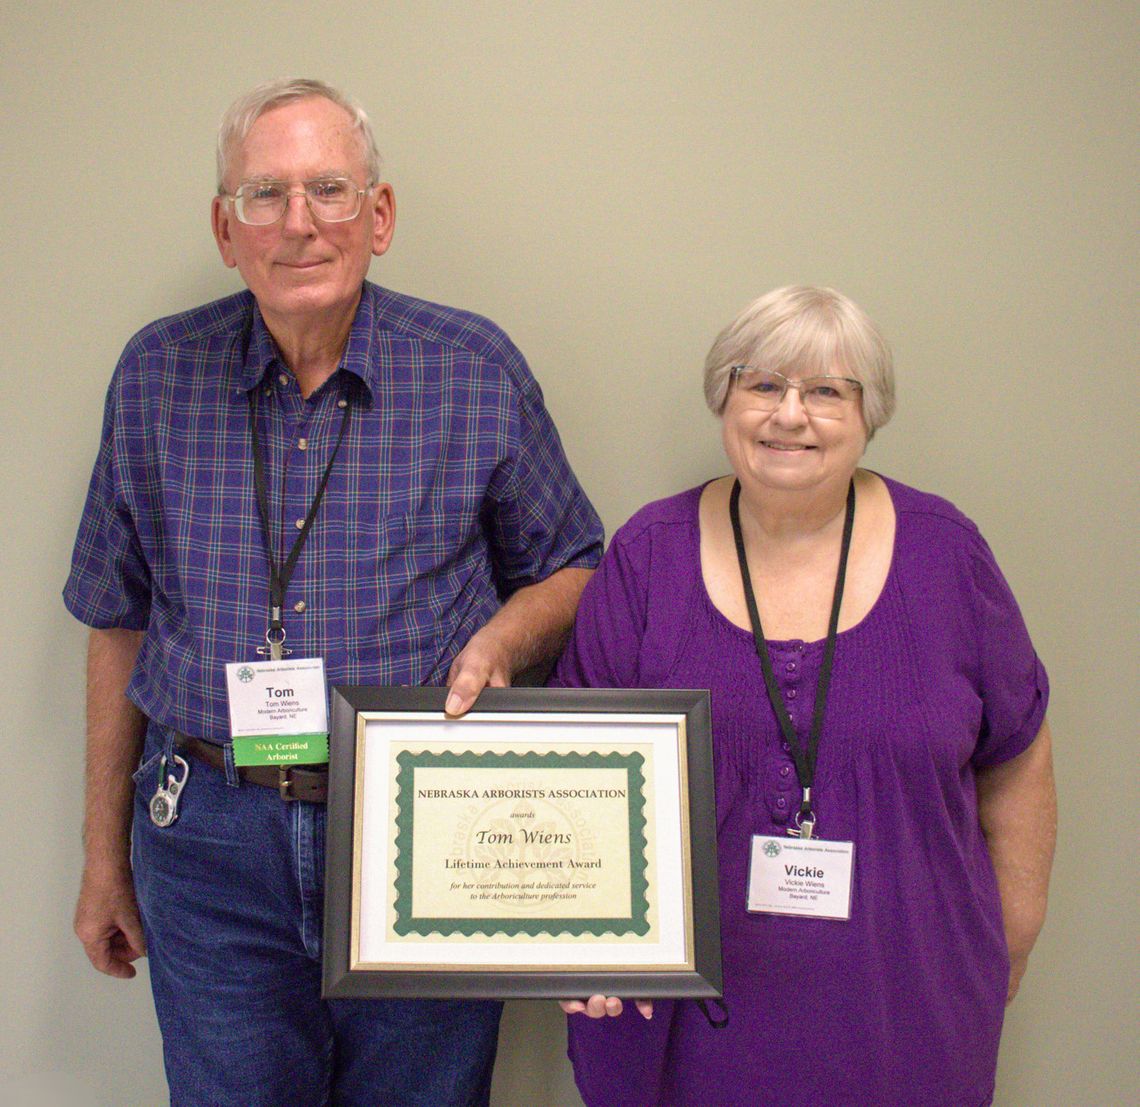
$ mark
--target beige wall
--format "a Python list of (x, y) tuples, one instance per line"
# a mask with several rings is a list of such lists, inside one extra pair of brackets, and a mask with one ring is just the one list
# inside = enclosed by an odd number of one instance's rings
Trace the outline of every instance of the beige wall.
[[(252, 81), (289, 72), (321, 76), (352, 89), (372, 111), (401, 209), (395, 245), (372, 277), (414, 294), (484, 312), (505, 326), (532, 360), (579, 475), (612, 530), (642, 503), (724, 470), (716, 426), (701, 405), (698, 368), (713, 334), (751, 296), (790, 280), (834, 284), (865, 305), (893, 339), (900, 373), (900, 414), (871, 447), (870, 465), (952, 499), (980, 523), (1012, 583), (1051, 675), (1063, 826), (1050, 919), (1007, 1027), (999, 1073), (999, 1105), (1122, 1103), (1136, 1095), (1136, 445), (1135, 206), (1135, 7), (1129, 3), (500, 3), (182, 4), (51, 1), (3, 5), (3, 355), (3, 576), (0, 635), (10, 694), (3, 709), (0, 1100), (129, 1105), (162, 1101), (160, 1049), (145, 982), (112, 982), (89, 970), (69, 928), (79, 869), (83, 633), (58, 600), (97, 436), (104, 387), (125, 339), (148, 320), (234, 290), (208, 233), (213, 128), (226, 103)], [(556, 1014), (546, 1003), (509, 1009), (496, 1088), (497, 1105), (574, 1104)]]

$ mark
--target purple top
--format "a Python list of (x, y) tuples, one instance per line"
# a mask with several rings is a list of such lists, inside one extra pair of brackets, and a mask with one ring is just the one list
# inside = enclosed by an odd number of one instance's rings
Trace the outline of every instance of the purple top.
[[(618, 532), (583, 597), (572, 639), (554, 678), (566, 686), (709, 688), (712, 707), (725, 998), (731, 1023), (715, 1031), (693, 1002), (658, 1002), (648, 1023), (629, 1005), (620, 1019), (569, 1018), (569, 1050), (580, 1091), (589, 1107), (659, 1104), (838, 1104), (981, 1105), (992, 1097), (1009, 968), (995, 877), (978, 819), (974, 771), (1017, 756), (1031, 744), (1044, 719), (1049, 686), (1014, 599), (978, 529), (948, 502), (887, 480), (898, 520), (892, 563), (881, 595), (863, 621), (839, 635), (813, 793), (820, 837), (856, 843), (849, 922), (748, 913), (746, 899), (751, 835), (783, 835), (800, 798), (794, 765), (767, 698), (752, 636), (715, 610), (702, 582), (699, 546), (699, 488), (646, 506)], [(777, 678), (798, 734), (807, 737), (823, 642), (770, 641)]]
[(329, 684), (442, 684), (452, 659), (509, 594), (566, 566), (593, 566), (601, 553), (601, 524), (569, 466), (538, 386), (519, 350), (496, 325), (476, 315), (405, 296), (366, 282), (339, 369), (306, 400), (281, 360), (252, 294), (247, 291), (149, 325), (127, 345), (108, 391), (102, 438), (64, 595), (68, 610), (91, 627), (147, 630), (127, 694), (151, 720), (219, 742), (229, 734), (223, 666), (226, 661), (253, 660), (266, 631), (269, 587), (265, 546), (256, 506), (248, 399), (255, 389), (268, 482), (269, 512), (277, 560), (283, 562), (316, 491), (351, 401), (353, 413), (322, 502), (285, 599), (286, 644), (299, 657), (323, 656)]

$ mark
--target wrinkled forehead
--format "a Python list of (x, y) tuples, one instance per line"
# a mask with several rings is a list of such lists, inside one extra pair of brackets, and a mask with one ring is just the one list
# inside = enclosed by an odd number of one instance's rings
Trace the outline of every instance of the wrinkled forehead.
[(292, 181), (324, 176), (345, 176), (362, 182), (367, 172), (363, 139), (351, 115), (342, 107), (321, 97), (309, 97), (275, 106), (267, 110), (254, 121), (245, 137), (236, 143), (230, 152), (230, 175), (239, 180), (270, 178)]

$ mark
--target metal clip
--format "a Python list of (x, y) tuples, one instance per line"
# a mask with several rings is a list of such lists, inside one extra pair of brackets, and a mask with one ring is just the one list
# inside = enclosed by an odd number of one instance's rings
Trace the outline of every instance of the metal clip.
[(180, 767), (182, 771), (181, 779), (176, 778), (173, 773), (169, 774), (164, 785), (163, 776), (167, 761), (164, 753), (159, 764), (159, 784), (148, 805), (151, 821), (159, 828), (167, 827), (177, 820), (179, 799), (190, 774), (190, 767), (187, 761), (178, 755), (174, 755), (173, 760), (176, 767)]
[(789, 828), (787, 832), (789, 836), (796, 837), (806, 840), (813, 838), (815, 822), (815, 818), (808, 818), (801, 821), (797, 813), (797, 826), (793, 828)]
[[(256, 651), (259, 656), (268, 657), (273, 661), (279, 661), (294, 652), (290, 649), (284, 648), (286, 633), (283, 626), (278, 624), (275, 628), (272, 624), (267, 630), (265, 635), (266, 645), (257, 647)], [(275, 636), (274, 630), (279, 631), (279, 637)]]
[(804, 788), (801, 805), (794, 818), (795, 827), (787, 830), (788, 836), (796, 837), (807, 840), (812, 838), (817, 820), (811, 805), (811, 788)]

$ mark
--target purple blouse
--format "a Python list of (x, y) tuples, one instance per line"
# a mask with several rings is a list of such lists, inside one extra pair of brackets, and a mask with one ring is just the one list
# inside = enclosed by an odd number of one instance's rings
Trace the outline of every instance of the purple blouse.
[[(800, 799), (794, 764), (767, 698), (752, 636), (716, 611), (702, 583), (699, 548), (699, 488), (646, 506), (619, 531), (582, 598), (573, 635), (553, 680), (563, 686), (709, 688), (712, 707), (725, 998), (729, 1027), (714, 1030), (693, 1002), (658, 1002), (648, 1023), (629, 1005), (620, 1019), (569, 1018), (569, 1051), (580, 1091), (589, 1107), (672, 1105), (982, 1105), (992, 1098), (1009, 965), (995, 877), (978, 819), (975, 771), (1014, 757), (1030, 746), (1044, 719), (1049, 686), (1013, 597), (977, 527), (946, 501), (887, 480), (898, 521), (892, 563), (882, 594), (864, 620), (839, 635), (813, 793), (819, 837), (855, 842), (851, 918), (839, 921), (748, 913), (746, 899), (751, 836), (783, 835)], [(823, 642), (770, 641), (769, 646), (782, 693), (800, 736), (808, 732)]]

